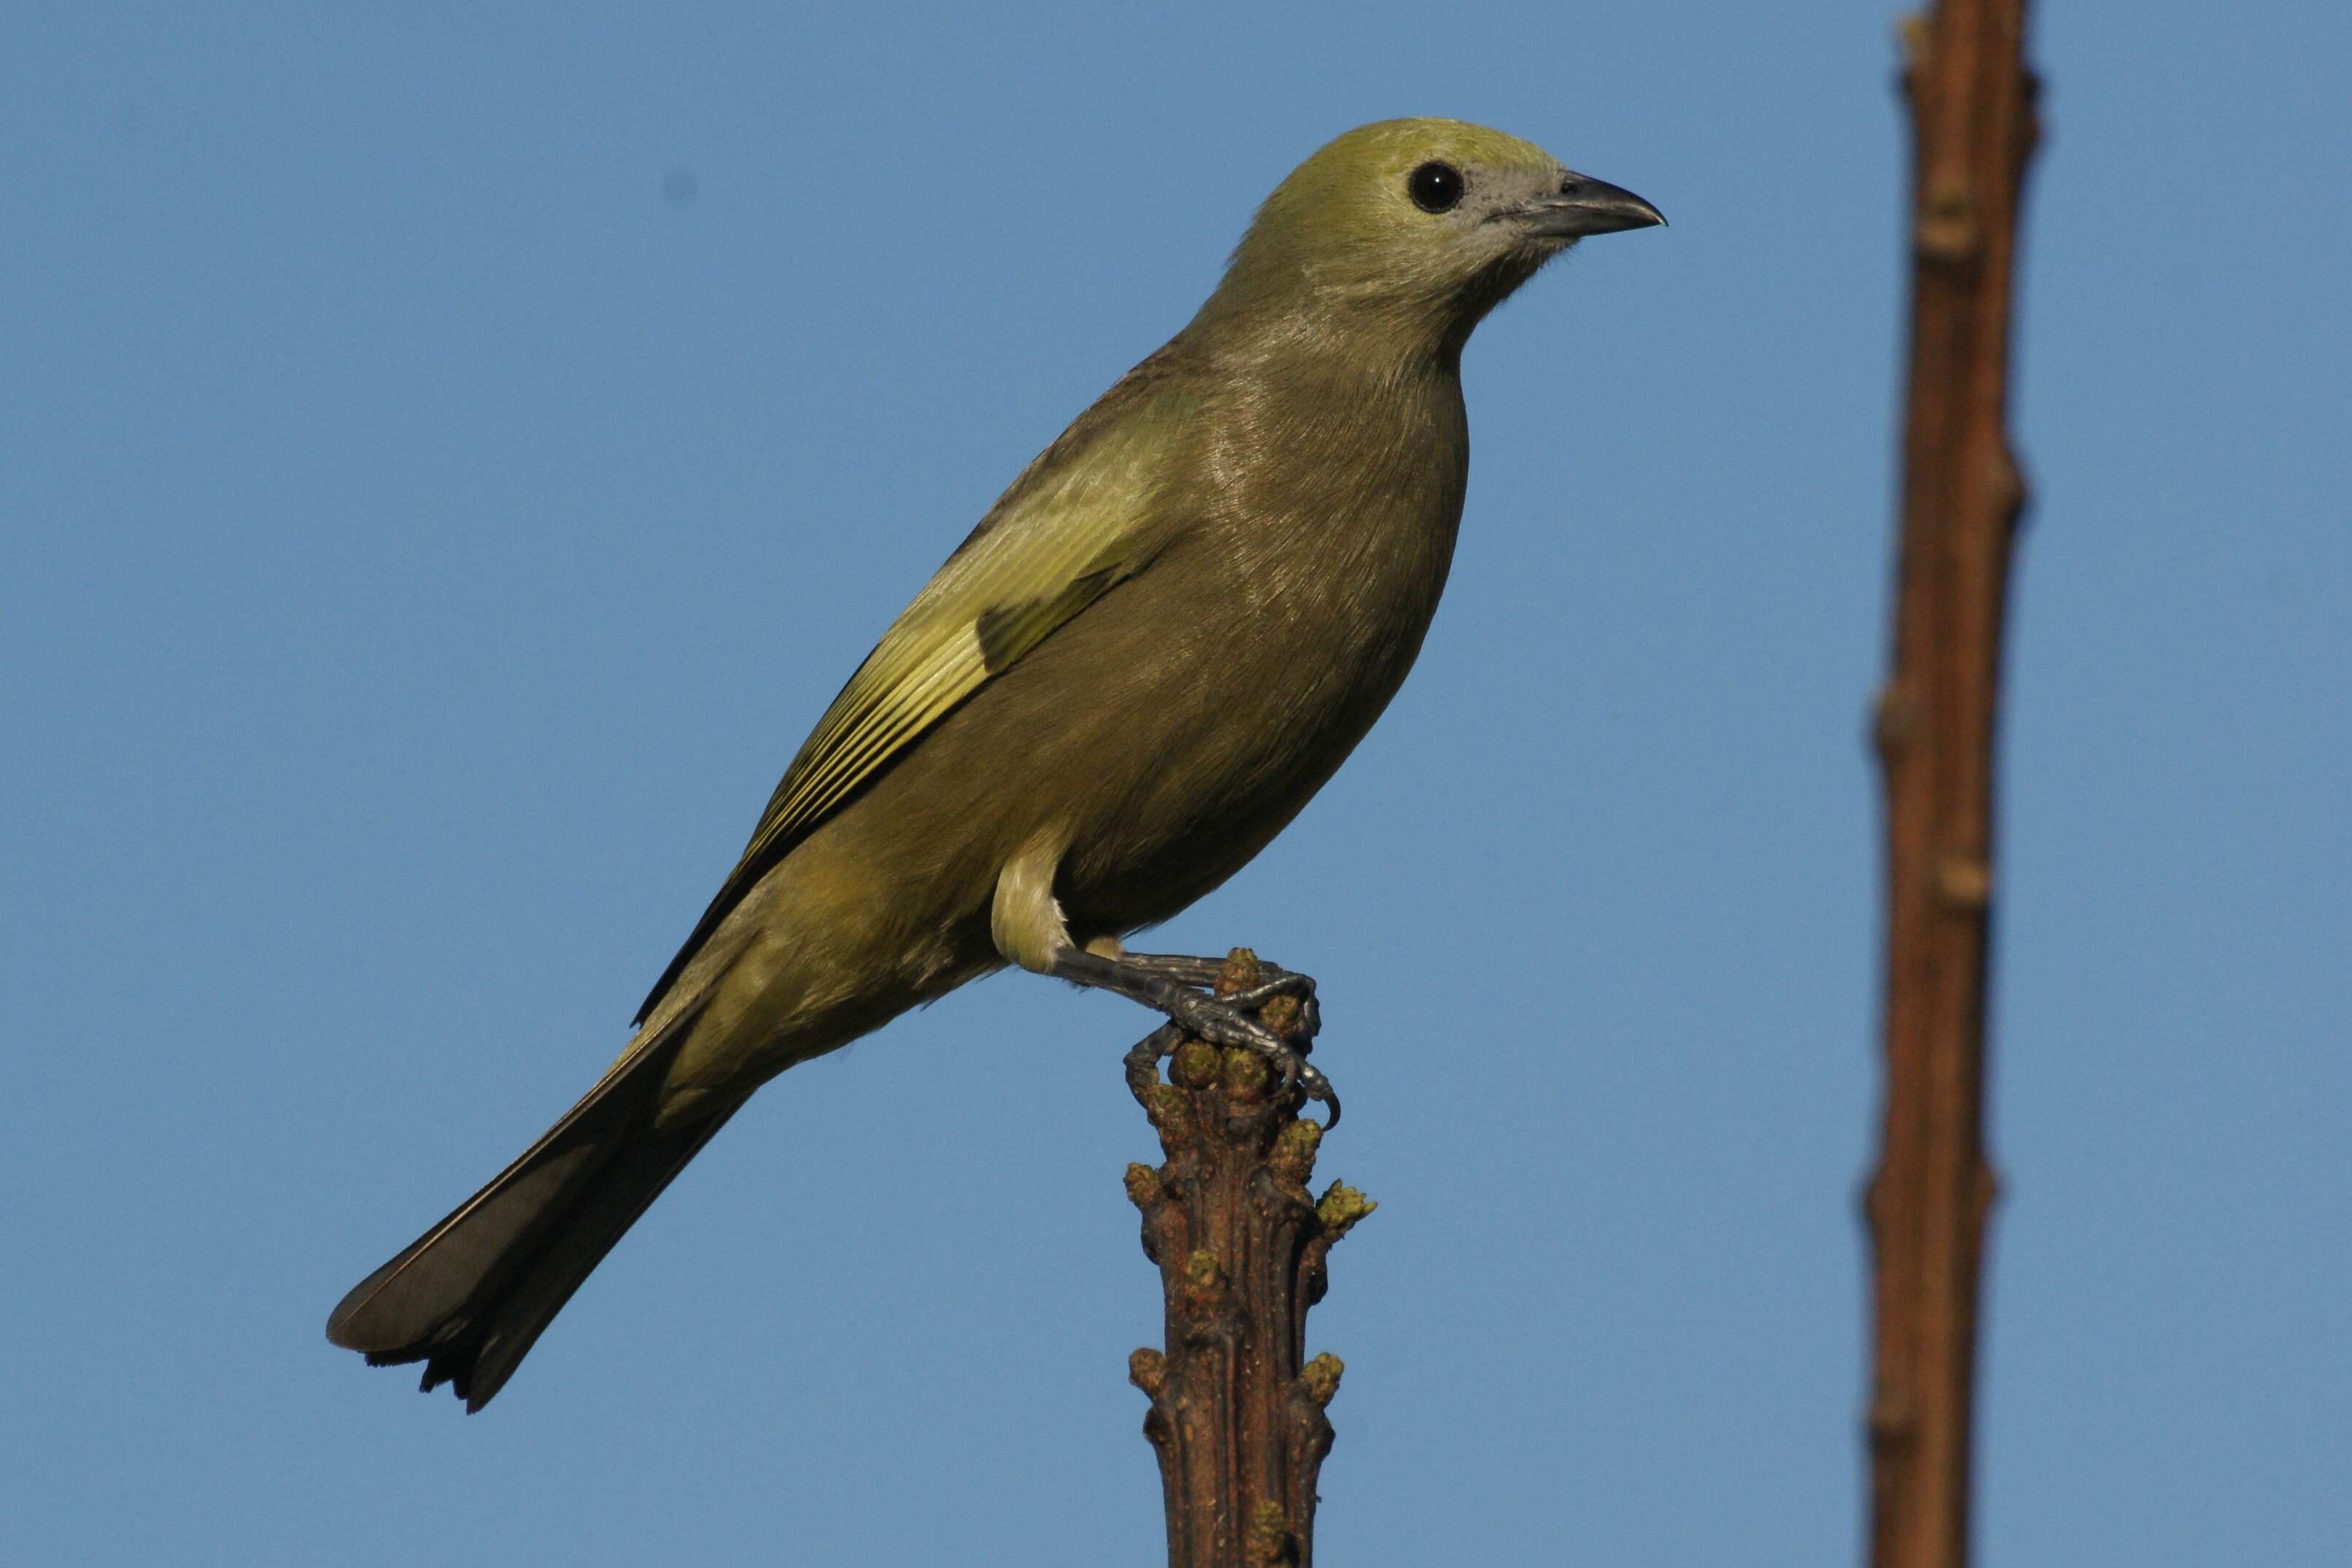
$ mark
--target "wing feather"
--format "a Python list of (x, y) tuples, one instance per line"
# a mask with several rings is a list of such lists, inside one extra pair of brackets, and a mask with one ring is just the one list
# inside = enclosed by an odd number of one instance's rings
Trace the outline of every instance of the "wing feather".
[(649, 1015), (703, 943), (759, 879), (856, 792), (979, 688), (1118, 583), (1147, 568), (1169, 533), (1167, 509), (1158, 504), (1157, 481), (1166, 467), (1162, 439), (1187, 413), (1187, 401), (1148, 360), (1033, 463), (899, 616), (825, 712), (780, 782), (736, 866), (638, 1012), (639, 1023)]

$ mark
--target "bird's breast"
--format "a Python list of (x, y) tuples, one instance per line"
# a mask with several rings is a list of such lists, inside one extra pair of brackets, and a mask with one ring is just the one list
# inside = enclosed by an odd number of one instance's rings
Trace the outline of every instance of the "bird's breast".
[(1087, 662), (1118, 694), (1117, 720), (1072, 767), (1102, 779), (1095, 810), (1074, 835), (1063, 891), (1074, 918), (1112, 931), (1162, 918), (1224, 880), (1287, 823), (1339, 766), (1394, 695), (1421, 647), (1448, 573), (1463, 499), (1466, 454), (1456, 392), (1449, 409), (1378, 410), (1265, 432), (1271, 451), (1229, 457), (1229, 481), (1154, 566), (1067, 630), (1064, 656)]

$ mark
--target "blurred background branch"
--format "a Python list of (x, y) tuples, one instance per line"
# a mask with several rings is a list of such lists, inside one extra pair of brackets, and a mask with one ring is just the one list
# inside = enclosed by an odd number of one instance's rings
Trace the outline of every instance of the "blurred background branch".
[(1982, 1116), (1988, 949), (1993, 887), (1993, 762), (2003, 618), (2012, 538), (2026, 490), (2004, 432), (2016, 221), (2024, 168), (2036, 137), (2034, 79), (2024, 65), (2024, 0), (1945, 0), (1904, 25), (1904, 85), (1913, 123), (1912, 298), (1892, 674), (1878, 700), (1874, 737), (1884, 770), (1886, 834), (1884, 1126), (1880, 1159), (1865, 1203), (1874, 1254), (1874, 1379), (1869, 1411), (1874, 1568), (1956, 1568), (1967, 1560), (1972, 1392), (1982, 1231), (1996, 1185), (1983, 1154)]

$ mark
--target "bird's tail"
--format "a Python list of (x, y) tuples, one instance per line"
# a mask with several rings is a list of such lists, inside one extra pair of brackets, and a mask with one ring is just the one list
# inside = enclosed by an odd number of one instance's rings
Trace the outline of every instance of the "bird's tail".
[(472, 1197), (348, 1293), (328, 1320), (327, 1337), (337, 1345), (362, 1352), (372, 1365), (425, 1361), (424, 1389), (448, 1382), (471, 1413), (497, 1394), (553, 1317), (625, 1231), (742, 1103), (740, 1098), (684, 1125), (657, 1128), (655, 1116), (668, 1068), (690, 1030), (696, 1009), (689, 1009), (620, 1062), (524, 1154)]

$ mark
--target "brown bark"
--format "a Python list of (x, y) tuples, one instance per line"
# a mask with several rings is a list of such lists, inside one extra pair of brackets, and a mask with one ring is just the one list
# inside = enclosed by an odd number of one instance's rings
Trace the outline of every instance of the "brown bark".
[[(1318, 1201), (1307, 1192), (1322, 1129), (1297, 1115), (1301, 1103), (1253, 1051), (1218, 1049), (1170, 1027), (1139, 1044), (1129, 1059), (1129, 1082), (1157, 1132), (1167, 1160), (1158, 1168), (1131, 1164), (1125, 1176), (1129, 1196), (1141, 1212), (1143, 1250), (1160, 1267), (1165, 1297), (1166, 1350), (1138, 1349), (1129, 1359), (1129, 1377), (1152, 1401), (1143, 1428), (1160, 1462), (1171, 1568), (1310, 1563), (1318, 1472), (1334, 1437), (1324, 1410), (1338, 1389), (1342, 1364), (1328, 1354), (1304, 1359), (1305, 1313), (1325, 1293), (1328, 1249), (1374, 1205), (1335, 1181)], [(1235, 948), (1216, 988), (1224, 996), (1255, 984), (1256, 959)], [(1281, 1033), (1297, 1026), (1297, 1003), (1281, 997), (1264, 1007), (1259, 1018)], [(1171, 1050), (1169, 1081), (1161, 1083), (1155, 1062)]]
[(1885, 1115), (1881, 1157), (1865, 1201), (1874, 1255), (1874, 1384), (1867, 1419), (1873, 1475), (1872, 1563), (1878, 1568), (1960, 1568), (1968, 1557), (1971, 1399), (1982, 1234), (1995, 1184), (1982, 1150), (1984, 1034), (1993, 855), (1993, 753), (2003, 613), (2012, 535), (2026, 493), (2004, 431), (2012, 275), (2021, 183), (2035, 135), (2035, 82), (2023, 63), (2024, 0), (1942, 0), (1905, 26), (1905, 87), (1914, 126), (1913, 285), (1892, 676), (1878, 699), (1875, 737), (1885, 778), (1887, 864)]

